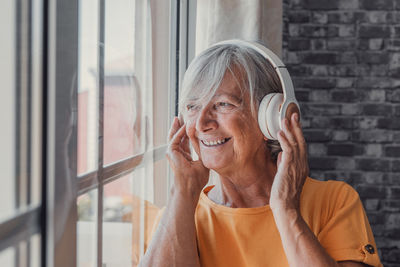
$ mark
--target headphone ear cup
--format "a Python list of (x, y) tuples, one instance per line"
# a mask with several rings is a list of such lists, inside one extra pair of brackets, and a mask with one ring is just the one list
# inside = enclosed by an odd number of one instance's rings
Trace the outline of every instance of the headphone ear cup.
[(267, 122), (268, 130), (273, 138), (273, 140), (277, 140), (278, 133), (281, 129), (280, 124), (280, 112), (281, 106), (284, 100), (284, 96), (280, 93), (276, 93), (272, 98), (268, 106), (267, 111)]
[(284, 99), (283, 94), (279, 93), (272, 93), (265, 96), (262, 100), (259, 106), (258, 117), (259, 126), (264, 135), (268, 139), (273, 140), (277, 140), (277, 134), (280, 129), (280, 108), (282, 103)]

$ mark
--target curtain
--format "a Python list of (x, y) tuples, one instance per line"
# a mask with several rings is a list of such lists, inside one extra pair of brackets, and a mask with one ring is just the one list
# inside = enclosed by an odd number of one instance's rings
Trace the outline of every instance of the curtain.
[[(213, 44), (223, 40), (236, 38), (255, 41), (260, 41), (264, 44), (280, 57), (282, 50), (282, 0), (197, 0), (196, 29), (196, 55)], [(210, 179), (208, 185), (217, 183), (216, 173), (211, 170)]]
[(197, 0), (197, 7), (196, 30), (196, 54), (197, 54), (216, 42), (228, 39), (238, 38), (247, 40), (260, 41), (265, 44), (278, 55), (281, 56), (282, 38), (282, 0)]

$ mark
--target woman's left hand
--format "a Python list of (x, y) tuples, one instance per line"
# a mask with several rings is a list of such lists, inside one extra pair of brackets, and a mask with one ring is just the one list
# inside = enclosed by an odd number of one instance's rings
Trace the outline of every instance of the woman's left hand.
[(272, 210), (293, 210), (300, 211), (300, 197), (303, 186), (309, 171), (307, 156), (307, 150), (305, 141), (299, 120), (299, 115), (296, 113), (292, 114), (290, 123), (286, 118), (282, 121), (283, 125), (283, 131), (279, 131), (278, 136), (278, 140), (282, 148), (282, 152), (279, 153), (277, 163), (277, 172), (274, 179), (270, 195), (270, 206)]

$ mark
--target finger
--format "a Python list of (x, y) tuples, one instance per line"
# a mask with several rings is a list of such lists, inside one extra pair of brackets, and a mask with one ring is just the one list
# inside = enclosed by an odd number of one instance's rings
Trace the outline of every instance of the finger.
[(189, 166), (187, 165), (190, 161), (186, 156), (179, 151), (175, 150), (169, 150), (166, 155), (168, 160), (170, 164), (173, 169), (181, 168), (185, 168)]
[(292, 132), (292, 127), (289, 122), (287, 118), (284, 118), (282, 122), (283, 126), (283, 130), (286, 138), (293, 147), (297, 150), (297, 145), (298, 147), (297, 140), (295, 138), (294, 134)]
[(282, 158), (282, 152), (279, 152), (277, 159), (277, 165), (279, 168)]
[(181, 145), (182, 139), (185, 135), (186, 137), (186, 125), (184, 125), (175, 133), (170, 142), (171, 149), (181, 149)]
[(298, 113), (294, 113), (293, 115), (292, 113), (291, 119), (292, 123), (291, 123), (293, 130), (294, 135), (296, 140), (299, 145), (299, 148), (302, 152), (307, 150), (306, 145), (305, 139), (303, 133), (300, 122)]
[(305, 176), (308, 176), (308, 168), (307, 151), (307, 147), (304, 136), (302, 130), (299, 118), (299, 114), (298, 113), (294, 113), (291, 117), (291, 123), (293, 130), (293, 132), (298, 143), (299, 150), (299, 154), (298, 156), (302, 165), (304, 169)]
[[(192, 157), (190, 151), (190, 149), (188, 145), (188, 141), (184, 141), (188, 138), (186, 134), (186, 125), (181, 126), (183, 127), (178, 128), (178, 129), (174, 134), (174, 135), (170, 137), (170, 143), (167, 154), (174, 156), (176, 151), (177, 152), (187, 160), (192, 162)], [(173, 127), (171, 128), (178, 127), (179, 127), (179, 123), (178, 118), (175, 117), (174, 120)], [(172, 135), (173, 131), (172, 128), (170, 133)]]
[(179, 112), (178, 117), (180, 125), (183, 125), (184, 123), (183, 115), (180, 113)]
[(185, 151), (185, 152), (190, 154), (189, 138), (187, 135), (185, 135), (182, 140), (182, 143), (181, 141), (183, 151)]
[[(168, 154), (172, 155), (176, 152), (183, 155), (183, 156), (189, 160), (192, 160), (190, 153), (190, 149), (186, 150), (183, 146), (183, 143), (185, 143), (185, 138), (188, 138), (186, 134), (186, 127), (184, 124), (182, 127), (178, 128), (178, 129), (170, 139), (168, 148), (167, 153)], [(178, 126), (179, 122), (177, 124), (177, 119), (175, 116), (174, 123), (175, 124), (172, 128)], [(173, 132), (171, 128), (171, 134)]]
[(193, 160), (193, 159), (190, 153), (184, 152), (186, 151), (181, 150), (180, 153), (184, 156), (187, 161), (192, 162)]
[(186, 133), (185, 134), (181, 140), (180, 146), (179, 148), (181, 152), (185, 157), (187, 160), (192, 161), (191, 151), (190, 149), (189, 142), (189, 138)]
[(293, 156), (293, 148), (286, 136), (285, 132), (281, 131), (279, 131), (278, 134), (278, 140), (282, 148), (283, 153), (282, 156), (281, 160), (286, 162), (287, 159), (291, 159)]
[(173, 164), (179, 166), (183, 166), (189, 162), (191, 162), (194, 160), (193, 159), (190, 153), (186, 153), (182, 148), (178, 147), (172, 147), (170, 146), (167, 150), (166, 154), (168, 161), (169, 159), (170, 164)]
[(168, 141), (170, 141), (178, 130), (179, 130), (179, 122), (177, 117), (174, 117), (173, 122), (170, 129), (168, 136)]

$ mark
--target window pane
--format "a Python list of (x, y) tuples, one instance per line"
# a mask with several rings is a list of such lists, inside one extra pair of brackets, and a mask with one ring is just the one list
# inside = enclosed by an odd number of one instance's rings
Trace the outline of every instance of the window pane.
[(0, 266), (11, 266), (9, 267), (15, 266), (15, 249), (13, 248), (8, 248), (0, 252)]
[(98, 56), (99, 52), (98, 47), (98, 31), (99, 25), (98, 20), (99, 8), (97, 0), (85, 0), (79, 2), (80, 6), (79, 23), (79, 62), (78, 95), (78, 175), (95, 170), (97, 166), (98, 140)]
[(168, 170), (168, 163), (166, 158), (163, 159), (158, 161), (154, 163), (154, 204), (158, 206), (158, 207), (162, 207), (166, 206), (167, 202), (167, 197), (169, 192), (169, 188), (167, 176)]
[[(0, 69), (2, 84), (0, 92), (0, 105), (1, 109), (0, 116), (0, 124), (2, 128), (0, 142), (0, 169), (2, 173), (0, 196), (0, 221), (11, 214), (15, 207), (15, 158), (16, 142), (15, 137), (17, 136), (16, 131), (15, 102), (16, 104), (15, 93), (15, 64), (16, 60), (15, 56), (16, 52), (15, 48), (16, 46), (15, 37), (16, 33), (15, 22), (15, 0), (2, 0), (0, 3), (0, 33), (2, 37), (0, 53)], [(0, 264), (0, 266), (9, 266), (5, 265)]]
[(154, 148), (165, 144), (167, 140), (168, 132), (170, 125), (170, 116), (174, 114), (176, 105), (169, 100), (175, 101), (175, 100), (171, 93), (176, 89), (171, 87), (172, 92), (168, 92), (167, 88), (170, 81), (170, 64), (168, 56), (170, 52), (169, 39), (171, 34), (169, 29), (170, 13), (170, 5), (169, 1), (159, 1), (156, 5), (152, 6), (152, 12), (154, 16), (152, 19), (152, 30), (153, 32), (152, 41), (153, 54), (152, 59), (153, 65), (152, 65), (153, 83), (153, 117), (152, 121), (153, 129), (153, 138)]
[(119, 160), (143, 152), (143, 121), (142, 98), (143, 93), (140, 86), (134, 70), (134, 49), (135, 1), (127, 0), (119, 1), (106, 1), (105, 18), (105, 74), (104, 81), (105, 85), (104, 92), (104, 164), (106, 165)]
[(41, 254), (41, 237), (39, 234), (35, 234), (37, 235), (32, 236), (30, 242), (30, 261), (29, 259), (30, 265), (28, 265), (26, 266), (33, 267), (40, 267), (41, 265), (41, 260), (40, 262)]
[(12, 247), (6, 249), (0, 252), (0, 266), (5, 266), (9, 267), (16, 266), (14, 267), (20, 266), (39, 267), (41, 264), (40, 258), (41, 256), (41, 239), (40, 234), (36, 234), (30, 237), (29, 242), (27, 240), (23, 241)]
[(41, 201), (41, 188), (42, 174), (41, 170), (42, 160), (42, 141), (41, 143), (42, 135), (42, 99), (43, 95), (42, 76), (42, 34), (43, 30), (42, 21), (42, 11), (43, 7), (41, 1), (32, 1), (32, 13), (33, 11), (32, 20), (32, 84), (31, 97), (32, 101), (31, 120), (31, 147), (32, 145), (31, 154), (31, 204), (39, 204)]
[(77, 198), (78, 213), (77, 232), (77, 249), (78, 267), (97, 267), (97, 189), (95, 189)]
[(152, 173), (152, 168), (140, 168), (132, 173), (104, 186), (103, 240), (103, 262), (108, 267), (137, 266), (140, 257), (143, 253), (149, 239), (154, 221), (158, 213), (159, 208), (153, 204), (150, 198), (152, 195), (152, 189), (146, 184), (146, 180), (152, 180), (148, 172)]

